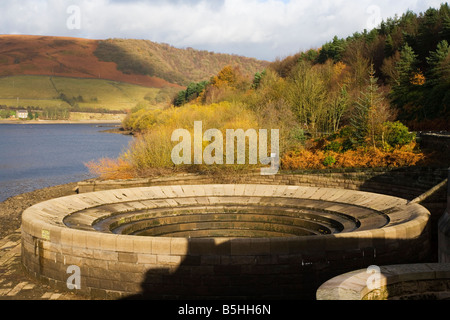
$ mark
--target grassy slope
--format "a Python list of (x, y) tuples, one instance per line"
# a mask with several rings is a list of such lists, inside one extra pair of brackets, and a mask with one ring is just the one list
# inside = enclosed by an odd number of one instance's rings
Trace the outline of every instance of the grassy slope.
[(243, 71), (251, 75), (263, 69), (268, 63), (253, 59), (190, 49), (177, 49), (165, 44), (159, 44), (143, 40), (107, 40), (103, 41), (74, 38), (7, 35), (0, 35), (0, 104), (12, 107), (70, 107), (67, 103), (57, 98), (63, 93), (69, 98), (83, 96), (83, 102), (77, 102), (81, 108), (93, 108), (115, 110), (128, 110), (143, 102), (152, 105), (166, 101), (189, 83), (207, 80), (227, 65), (239, 65)]
[(124, 83), (106, 80), (82, 79), (42, 76), (17, 76), (13, 77), (0, 78), (0, 105), (4, 105), (14, 107), (18, 106), (25, 108), (29, 106), (42, 107), (55, 106), (68, 107), (68, 104), (57, 97), (63, 92), (68, 98), (82, 96), (85, 102), (79, 103), (80, 107), (85, 107), (114, 110), (125, 110), (132, 109), (138, 102), (143, 101), (146, 96), (156, 96), (161, 90), (157, 88), (150, 88)]

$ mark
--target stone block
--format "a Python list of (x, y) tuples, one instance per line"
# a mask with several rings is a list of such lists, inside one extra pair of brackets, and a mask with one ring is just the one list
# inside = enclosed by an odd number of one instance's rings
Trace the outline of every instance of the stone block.
[(116, 249), (117, 251), (128, 252), (134, 252), (134, 237), (119, 235), (120, 236), (116, 237)]
[(72, 233), (72, 246), (78, 248), (87, 248), (87, 236), (86, 232), (81, 231), (77, 231)]
[(173, 265), (178, 266), (182, 263), (183, 259), (182, 256), (171, 255), (167, 254), (158, 254), (157, 257), (157, 264), (162, 266), (165, 265)]
[(152, 253), (152, 245), (153, 243), (152, 238), (148, 237), (133, 237), (133, 252), (140, 254), (148, 254)]
[(170, 254), (173, 255), (187, 255), (189, 252), (189, 243), (188, 239), (184, 238), (173, 238), (171, 239), (170, 240)]
[(161, 238), (155, 237), (153, 238), (152, 239), (152, 254), (158, 255), (161, 254), (170, 254), (171, 250), (171, 238)]
[(138, 259), (137, 263), (140, 264), (146, 264), (144, 265), (151, 264), (157, 264), (157, 255), (149, 254), (142, 254), (142, 253), (137, 255)]
[(138, 261), (138, 254), (134, 253), (124, 252), (118, 252), (118, 261), (121, 262), (136, 264)]

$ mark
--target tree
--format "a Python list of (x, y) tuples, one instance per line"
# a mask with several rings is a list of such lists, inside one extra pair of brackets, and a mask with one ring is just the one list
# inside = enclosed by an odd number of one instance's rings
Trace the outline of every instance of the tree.
[(392, 37), (391, 34), (388, 34), (385, 41), (385, 48), (384, 53), (385, 51), (385, 57), (387, 58), (393, 56), (395, 52), (395, 45)]
[(203, 82), (195, 83), (190, 83), (187, 88), (187, 89), (179, 92), (175, 98), (173, 104), (176, 106), (181, 106), (196, 99), (203, 93), (209, 83), (206, 81), (201, 81)]
[(442, 29), (440, 32), (440, 34), (441, 38), (446, 40), (450, 41), (450, 15), (447, 15), (443, 17), (442, 25)]
[(406, 88), (409, 86), (411, 78), (417, 70), (417, 62), (418, 64), (417, 56), (412, 48), (407, 43), (403, 48), (401, 52), (400, 60), (397, 64), (396, 68), (398, 72), (399, 77), (398, 81), (398, 85), (403, 86)]
[(329, 42), (324, 45), (320, 51), (318, 57), (318, 62), (324, 64), (327, 60), (331, 59), (335, 62), (341, 61), (342, 57), (342, 55), (344, 52), (346, 48), (346, 42), (344, 39), (340, 39), (339, 40), (337, 36), (335, 36), (332, 42)]
[(266, 74), (267, 73), (265, 69), (263, 72), (257, 72), (255, 75), (252, 86), (253, 89), (258, 89), (260, 86), (262, 79)]
[(186, 91), (180, 91), (175, 98), (173, 104), (178, 107), (184, 105), (186, 102)]
[(242, 73), (239, 67), (225, 66), (216, 76), (212, 77), (204, 92), (201, 99), (203, 103), (209, 104), (228, 100), (229, 101), (233, 100), (239, 96), (243, 92), (251, 88), (251, 80), (246, 76)]
[(427, 74), (427, 81), (424, 87), (423, 102), (423, 112), (425, 117), (430, 118), (445, 117), (446, 108), (449, 104), (450, 81), (449, 77), (450, 73), (450, 64), (448, 63), (450, 60), (450, 46), (445, 39), (438, 44), (436, 51), (431, 52), (427, 60), (429, 66), (429, 70)]
[(366, 84), (366, 79), (369, 72), (371, 63), (369, 54), (366, 43), (361, 40), (355, 40), (357, 41), (352, 41), (350, 46), (348, 46), (343, 57), (343, 61), (352, 71), (352, 86), (356, 88), (359, 91), (363, 89)]
[(417, 44), (417, 51), (421, 62), (425, 63), (425, 60), (431, 50), (435, 48), (439, 41), (439, 32), (438, 32), (440, 25), (439, 20), (438, 10), (430, 7), (424, 14), (421, 22), (418, 27)]
[(405, 106), (409, 104), (415, 104), (420, 98), (420, 94), (412, 81), (419, 70), (417, 66), (418, 63), (417, 56), (412, 48), (407, 43), (400, 52), (400, 59), (396, 64), (395, 68), (398, 78), (394, 80), (391, 95), (393, 104), (402, 112)]
[(374, 147), (376, 147), (378, 141), (383, 141), (383, 124), (390, 119), (391, 115), (388, 104), (377, 83), (378, 79), (375, 77), (375, 73), (372, 66), (370, 73), (368, 84), (365, 90), (361, 94), (361, 96), (355, 104), (353, 114), (350, 120), (350, 123), (353, 129), (357, 144), (364, 145), (368, 142)]
[(435, 52), (430, 52), (430, 55), (426, 59), (429, 66), (428, 78), (431, 85), (436, 85), (445, 72), (445, 69), (443, 69), (443, 63), (449, 54), (450, 52), (450, 45), (446, 40), (442, 40), (438, 45)]
[(331, 123), (331, 127), (334, 133), (339, 131), (342, 118), (344, 114), (347, 110), (349, 105), (349, 95), (345, 85), (341, 87), (341, 90), (334, 94), (330, 98), (330, 104), (328, 109), (330, 122)]
[(309, 62), (301, 61), (297, 67), (289, 83), (288, 96), (288, 100), (291, 104), (294, 112), (297, 116), (299, 122), (306, 127), (312, 132), (315, 133), (319, 130), (324, 130), (326, 126), (326, 113), (327, 89), (322, 75), (313, 68)]

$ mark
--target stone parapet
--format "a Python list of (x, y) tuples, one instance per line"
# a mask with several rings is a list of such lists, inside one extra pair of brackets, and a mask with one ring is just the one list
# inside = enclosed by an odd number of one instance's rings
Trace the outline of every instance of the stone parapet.
[(446, 263), (450, 263), (450, 168), (449, 171), (449, 180), (447, 192), (447, 208), (445, 212), (439, 221), (438, 228), (438, 232), (439, 254), (439, 262)]
[(317, 291), (317, 300), (446, 300), (450, 299), (450, 264), (409, 264), (407, 265), (393, 265), (377, 267), (372, 265), (370, 268), (350, 272), (336, 277), (323, 284)]
[(411, 200), (440, 183), (447, 177), (447, 170), (440, 168), (408, 168), (395, 170), (391, 169), (334, 170), (314, 172), (307, 171), (303, 172), (285, 172), (272, 176), (263, 176), (258, 173), (218, 177), (198, 174), (182, 174), (153, 178), (110, 181), (104, 181), (96, 179), (80, 182), (78, 186), (80, 193), (108, 190), (120, 188), (146, 187), (150, 186), (175, 185), (209, 184), (214, 183), (229, 184), (249, 183), (260, 184), (295, 185), (300, 185), (316, 187), (337, 188), (365, 191), (390, 195)]
[[(430, 251), (429, 212), (422, 206), (394, 197), (351, 190), (285, 185), (219, 185), (183, 185), (118, 189), (81, 194), (52, 200), (33, 206), (23, 213), (22, 236), (22, 254), (23, 264), (30, 274), (50, 284), (66, 290), (71, 265), (80, 269), (80, 291), (93, 297), (112, 298), (133, 296), (158, 299), (215, 298), (290, 298), (313, 299), (317, 288), (327, 280), (339, 274), (375, 264), (415, 263), (424, 261)], [(137, 236), (143, 232), (150, 236)], [(241, 234), (231, 233), (239, 229)]]

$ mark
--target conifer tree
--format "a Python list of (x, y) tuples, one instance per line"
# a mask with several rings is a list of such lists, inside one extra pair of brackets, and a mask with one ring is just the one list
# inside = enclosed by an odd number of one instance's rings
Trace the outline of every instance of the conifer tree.
[(386, 36), (385, 51), (385, 57), (388, 58), (392, 56), (395, 52), (394, 43), (392, 36), (390, 34)]
[(418, 70), (417, 65), (417, 56), (412, 48), (406, 43), (401, 51), (400, 58), (396, 65), (396, 72), (398, 75), (398, 79), (394, 79), (395, 81), (392, 87), (392, 91), (391, 95), (393, 104), (395, 104), (402, 111), (403, 106), (407, 104), (411, 101), (411, 95), (414, 94), (415, 89), (412, 80), (417, 73)]
[(444, 116), (446, 105), (448, 105), (450, 101), (450, 83), (448, 77), (450, 73), (450, 64), (447, 62), (450, 61), (450, 46), (445, 39), (438, 44), (436, 51), (430, 53), (429, 57), (427, 59), (429, 66), (429, 70), (427, 74), (427, 81), (425, 85), (423, 97), (423, 116), (427, 118), (434, 118)]
[(440, 79), (445, 71), (443, 68), (443, 63), (445, 59), (446, 59), (450, 52), (450, 45), (445, 39), (438, 44), (436, 51), (430, 53), (429, 57), (426, 59), (428, 63), (430, 68), (428, 73), (428, 77), (430, 81), (430, 84), (434, 85), (438, 84)]
[(361, 97), (356, 101), (350, 123), (353, 129), (356, 141), (358, 145), (364, 145), (368, 142), (375, 147), (377, 140), (382, 139), (382, 124), (388, 120), (390, 115), (388, 106), (383, 96), (377, 83), (379, 81), (375, 76), (375, 72), (372, 65), (367, 86), (365, 90), (361, 93)]

